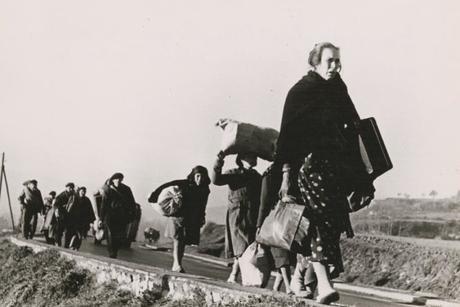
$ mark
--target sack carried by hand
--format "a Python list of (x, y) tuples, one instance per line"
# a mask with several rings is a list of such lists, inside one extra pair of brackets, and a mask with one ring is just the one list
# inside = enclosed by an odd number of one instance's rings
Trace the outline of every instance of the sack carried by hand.
[(242, 281), (242, 285), (245, 286), (265, 287), (269, 280), (272, 267), (272, 261), (269, 253), (265, 249), (255, 242), (249, 245), (243, 254), (238, 260), (240, 268)]
[(244, 123), (229, 119), (221, 119), (215, 125), (223, 129), (223, 132), (221, 149), (226, 155), (242, 153), (252, 153), (265, 160), (269, 161), (273, 161), (274, 159), (276, 149), (276, 145), (279, 134), (275, 129), (269, 128), (264, 128), (250, 124)]
[(259, 232), (256, 237), (256, 241), (261, 244), (265, 245), (293, 251), (294, 252), (301, 252), (302, 246), (306, 241), (310, 224), (307, 218), (303, 216), (305, 206), (296, 203), (291, 200), (287, 201), (280, 200), (265, 219)]
[(162, 190), (158, 197), (158, 201), (152, 204), (153, 208), (159, 213), (164, 216), (174, 216), (181, 209), (182, 205), (182, 193), (178, 186), (171, 186)]

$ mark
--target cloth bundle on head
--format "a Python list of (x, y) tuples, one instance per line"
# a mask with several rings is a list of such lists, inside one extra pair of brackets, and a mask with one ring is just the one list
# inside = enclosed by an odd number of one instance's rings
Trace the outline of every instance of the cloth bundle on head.
[(66, 189), (67, 187), (74, 188), (75, 188), (75, 184), (71, 182), (70, 182), (65, 185)]
[(230, 154), (249, 153), (268, 161), (273, 161), (275, 156), (277, 139), (279, 134), (275, 129), (261, 127), (247, 123), (240, 122), (230, 119), (221, 119), (215, 125), (223, 129), (223, 133), (221, 149), (226, 155)]

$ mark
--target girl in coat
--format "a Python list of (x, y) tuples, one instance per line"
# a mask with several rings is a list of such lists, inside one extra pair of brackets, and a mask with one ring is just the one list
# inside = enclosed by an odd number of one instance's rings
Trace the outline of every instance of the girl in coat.
[(198, 245), (200, 241), (200, 229), (205, 223), (205, 213), (208, 197), (210, 193), (209, 187), (210, 181), (207, 169), (202, 166), (195, 166), (187, 177), (187, 179), (175, 180), (164, 184), (157, 188), (149, 197), (148, 201), (152, 203), (156, 203), (162, 190), (171, 186), (178, 186), (182, 194), (182, 206), (176, 214), (168, 219), (165, 231), (165, 236), (173, 240), (173, 262), (172, 271), (186, 273), (182, 266), (182, 260), (185, 249), (185, 245)]
[[(305, 292), (300, 286), (292, 290), (290, 286), (291, 280), (291, 274), (290, 267), (296, 263), (296, 254), (288, 250), (280, 249), (282, 248), (271, 247), (270, 250), (274, 261), (274, 265), (277, 270), (277, 273), (273, 287), (273, 291), (279, 291), (283, 282), (284, 282), (286, 293), (290, 294), (292, 293), (300, 297), (309, 297), (310, 293)], [(262, 177), (260, 203), (260, 207), (257, 222), (257, 229), (259, 231), (265, 219), (273, 208), (274, 208), (278, 200), (277, 187), (279, 190), (280, 182), (279, 173), (276, 172), (276, 167), (275, 169), (272, 164), (264, 173)]]
[(257, 165), (257, 156), (250, 154), (238, 154), (236, 160), (237, 168), (233, 168), (222, 174), (222, 168), (224, 164), (224, 153), (219, 151), (211, 177), (214, 184), (219, 186), (228, 185), (229, 189), (228, 196), (228, 206), (226, 218), (226, 256), (234, 258), (232, 270), (227, 281), (235, 284), (239, 269), (238, 259), (255, 239), (256, 228), (260, 199), (260, 194), (261, 176), (253, 167)]

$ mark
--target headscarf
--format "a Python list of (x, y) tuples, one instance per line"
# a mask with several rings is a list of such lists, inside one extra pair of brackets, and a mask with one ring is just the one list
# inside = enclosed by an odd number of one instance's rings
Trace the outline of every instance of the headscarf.
[(194, 181), (194, 175), (198, 173), (202, 175), (202, 185), (207, 186), (209, 186), (210, 182), (211, 182), (209, 177), (208, 172), (206, 168), (200, 165), (198, 165), (193, 168), (191, 172), (187, 177), (187, 181), (188, 179), (189, 183), (193, 183)]
[(78, 194), (80, 190), (84, 190), (86, 193), (87, 189), (87, 188), (83, 186), (81, 188), (80, 186), (77, 190), (77, 192)]
[(124, 179), (124, 175), (122, 173), (118, 172), (116, 173), (115, 173), (110, 177), (110, 181), (114, 181), (112, 180), (117, 179), (123, 180)]

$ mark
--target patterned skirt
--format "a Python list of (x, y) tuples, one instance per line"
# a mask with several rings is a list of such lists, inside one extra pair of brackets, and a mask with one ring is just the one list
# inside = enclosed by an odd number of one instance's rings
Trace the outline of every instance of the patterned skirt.
[(344, 209), (348, 201), (345, 194), (341, 190), (338, 165), (327, 159), (310, 154), (305, 160), (305, 164), (301, 167), (298, 178), (298, 184), (301, 198), (305, 204), (306, 208), (304, 215), (309, 219), (310, 223), (309, 234), (305, 245), (304, 255), (311, 261), (315, 261), (334, 266), (334, 272), (338, 273), (343, 272), (343, 264), (339, 241), (341, 233), (345, 231), (344, 221), (348, 216)]

